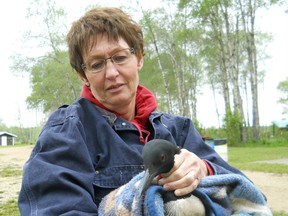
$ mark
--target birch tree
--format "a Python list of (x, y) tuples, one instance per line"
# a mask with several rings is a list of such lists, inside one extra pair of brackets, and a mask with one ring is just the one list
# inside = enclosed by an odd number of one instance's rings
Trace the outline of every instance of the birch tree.
[[(169, 14), (163, 9), (158, 9), (149, 13), (149, 23), (147, 23), (147, 16), (141, 21), (144, 31), (146, 47), (146, 66), (144, 66), (141, 80), (144, 80), (146, 85), (155, 91), (159, 87), (151, 85), (152, 80), (144, 79), (147, 77), (153, 77), (153, 74), (158, 73), (162, 74), (166, 95), (168, 94), (171, 101), (171, 110), (173, 113), (191, 117), (196, 120), (197, 119), (196, 102), (196, 97), (201, 81), (201, 71), (199, 68), (199, 60), (196, 56), (198, 47), (195, 44), (195, 39), (198, 40), (198, 32), (187, 28), (188, 23), (187, 14), (180, 12), (173, 14)], [(154, 66), (152, 70), (154, 70), (151, 75), (151, 67), (147, 65), (147, 60), (152, 62), (154, 57), (157, 60), (159, 68)], [(155, 38), (157, 38), (157, 47), (155, 44)], [(151, 59), (147, 59), (148, 56)]]
[[(13, 58), (14, 60), (14, 71), (24, 71), (29, 74), (32, 91), (31, 95), (26, 100), (29, 108), (34, 109), (42, 109), (44, 113), (48, 114), (53, 110), (57, 109), (61, 104), (68, 104), (75, 100), (79, 95), (81, 87), (81, 83), (78, 78), (75, 72), (73, 72), (69, 63), (69, 59), (67, 50), (66, 41), (67, 26), (65, 21), (66, 17), (66, 13), (63, 8), (57, 7), (55, 1), (34, 0), (27, 11), (27, 18), (30, 22), (32, 27), (25, 32), (23, 40), (34, 48), (26, 47), (25, 49), (30, 51), (31, 55), (16, 54)], [(36, 26), (37, 24), (38, 28), (32, 28)]]

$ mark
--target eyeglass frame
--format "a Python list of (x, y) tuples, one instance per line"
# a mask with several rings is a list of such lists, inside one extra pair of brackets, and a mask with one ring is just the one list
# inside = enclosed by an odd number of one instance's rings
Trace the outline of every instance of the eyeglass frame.
[(130, 52), (130, 54), (127, 60), (128, 60), (130, 56), (131, 57), (132, 54), (135, 54), (135, 49), (133, 48), (124, 48), (126, 49), (122, 49), (117, 51), (111, 56), (107, 58), (100, 58), (96, 60), (102, 60), (104, 61), (103, 68), (98, 71), (88, 70), (87, 66), (85, 65), (88, 63), (83, 63), (81, 66), (82, 69), (85, 73), (86, 69), (88, 71), (92, 71), (92, 73), (98, 73), (105, 69), (107, 63), (108, 62), (106, 61), (110, 59), (113, 64), (118, 65), (124, 64), (128, 62), (120, 63), (116, 63), (113, 59), (113, 58), (117, 53), (125, 50), (129, 50)]

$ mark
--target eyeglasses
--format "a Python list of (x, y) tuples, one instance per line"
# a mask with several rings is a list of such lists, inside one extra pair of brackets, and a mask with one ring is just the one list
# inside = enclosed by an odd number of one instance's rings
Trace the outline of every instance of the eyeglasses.
[(135, 54), (135, 52), (134, 48), (126, 48), (116, 52), (111, 56), (109, 58), (97, 59), (92, 59), (90, 60), (86, 63), (81, 65), (81, 67), (85, 72), (88, 71), (94, 73), (98, 73), (102, 71), (105, 67), (108, 59), (109, 60), (110, 59), (113, 64), (122, 65), (128, 62), (132, 54)]

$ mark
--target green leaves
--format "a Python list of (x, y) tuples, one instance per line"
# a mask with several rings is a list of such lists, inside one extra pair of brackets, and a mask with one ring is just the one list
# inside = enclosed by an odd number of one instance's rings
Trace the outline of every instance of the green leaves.
[[(34, 0), (28, 9), (27, 14), (27, 18), (30, 20), (32, 28), (23, 35), (23, 39), (28, 46), (23, 48), (22, 54), (15, 54), (12, 58), (14, 64), (13, 69), (15, 73), (29, 73), (32, 90), (31, 94), (26, 100), (28, 107), (32, 109), (43, 110), (43, 112), (48, 114), (63, 104), (69, 104), (79, 97), (82, 85), (76, 74), (72, 69), (69, 63), (68, 53), (65, 39), (67, 31), (67, 28), (65, 24), (67, 19), (65, 10), (63, 8), (57, 7), (55, 1), (39, 0)], [(32, 27), (37, 24), (37, 28)]]
[(282, 97), (279, 97), (281, 98), (277, 101), (283, 105), (283, 114), (288, 114), (288, 78), (287, 76), (286, 80), (281, 81), (278, 85), (278, 90), (282, 93)]
[[(248, 2), (243, 1), (219, 0), (177, 0), (163, 1), (163, 7), (147, 11), (142, 11), (142, 17), (140, 21), (145, 37), (145, 61), (144, 66), (139, 74), (141, 84), (145, 85), (155, 93), (161, 110), (191, 117), (197, 122), (197, 99), (200, 95), (204, 85), (210, 85), (214, 93), (222, 95), (225, 105), (225, 110), (238, 113), (240, 122), (245, 126), (245, 119), (253, 119), (249, 116), (244, 116), (242, 102), (244, 94), (251, 95), (247, 86), (251, 86), (252, 66), (257, 70), (257, 65), (252, 65), (259, 57), (259, 47), (265, 38), (259, 36), (259, 32), (248, 32), (249, 28), (245, 29), (243, 25), (249, 22), (249, 17), (245, 17), (248, 13)], [(29, 10), (28, 16), (37, 24), (37, 28), (31, 28), (24, 37), (25, 43), (32, 47), (31, 55), (13, 55), (14, 71), (25, 72), (29, 73), (31, 80), (32, 94), (26, 99), (30, 108), (39, 108), (48, 113), (64, 103), (69, 104), (78, 97), (81, 89), (81, 83), (69, 64), (69, 60), (65, 38), (68, 29), (65, 23), (67, 19), (65, 9), (57, 7), (55, 1), (39, 0), (34, 0)], [(256, 71), (254, 81), (262, 80), (263, 73)], [(269, 1), (260, 0), (255, 0), (258, 6), (268, 5)], [(219, 122), (223, 120), (216, 109)], [(256, 36), (252, 41), (248, 35)], [(257, 82), (253, 87), (257, 92)], [(137, 9), (130, 8), (127, 12)]]
[(78, 99), (81, 89), (81, 83), (75, 72), (72, 69), (69, 63), (68, 55), (67, 51), (61, 51), (56, 54), (52, 53), (44, 58), (40, 59), (32, 68), (31, 74), (32, 94), (27, 98), (27, 102), (30, 108), (35, 108), (42, 107), (45, 112), (49, 112), (56, 109), (60, 106), (64, 104), (69, 104), (73, 102), (77, 97)]

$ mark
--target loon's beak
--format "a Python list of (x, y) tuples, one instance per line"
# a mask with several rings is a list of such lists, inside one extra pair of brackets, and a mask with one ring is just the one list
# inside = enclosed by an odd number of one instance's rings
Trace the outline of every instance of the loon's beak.
[(149, 170), (147, 169), (145, 172), (143, 179), (141, 180), (141, 184), (142, 186), (140, 190), (141, 190), (140, 193), (140, 195), (144, 195), (144, 194), (146, 191), (151, 185), (153, 181), (153, 180), (156, 176), (156, 174), (154, 173), (150, 174)]

